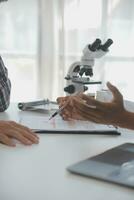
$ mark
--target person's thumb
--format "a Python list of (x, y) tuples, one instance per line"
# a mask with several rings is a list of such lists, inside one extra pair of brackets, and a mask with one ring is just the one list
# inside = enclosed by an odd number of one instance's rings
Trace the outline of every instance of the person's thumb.
[(119, 90), (113, 85), (109, 82), (107, 82), (107, 86), (112, 93), (113, 95), (114, 100), (122, 100), (123, 98), (123, 97)]

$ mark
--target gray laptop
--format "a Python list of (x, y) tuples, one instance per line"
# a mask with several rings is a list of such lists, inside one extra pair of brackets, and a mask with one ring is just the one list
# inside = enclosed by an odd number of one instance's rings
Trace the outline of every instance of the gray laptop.
[(67, 168), (68, 171), (72, 173), (78, 174), (80, 175), (98, 179), (118, 184), (129, 187), (134, 188), (134, 144), (132, 143), (125, 143), (121, 145), (104, 152), (104, 153), (98, 155), (87, 159), (80, 162), (72, 165)]

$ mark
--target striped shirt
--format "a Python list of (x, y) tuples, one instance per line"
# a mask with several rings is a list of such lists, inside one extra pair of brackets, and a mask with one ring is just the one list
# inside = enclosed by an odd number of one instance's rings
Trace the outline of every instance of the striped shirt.
[(10, 101), (11, 85), (11, 83), (8, 77), (8, 72), (5, 66), (1, 57), (0, 55), (0, 112), (2, 112), (6, 110), (8, 108)]

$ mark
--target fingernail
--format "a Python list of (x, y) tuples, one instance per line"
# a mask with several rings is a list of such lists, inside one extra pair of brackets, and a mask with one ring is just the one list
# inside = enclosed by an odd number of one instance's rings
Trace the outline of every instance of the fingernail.
[(16, 147), (16, 144), (11, 144), (11, 147)]
[(15, 147), (16, 147), (16, 145), (14, 141), (13, 140), (10, 144), (10, 146)]
[(39, 142), (39, 140), (36, 139), (35, 142), (37, 145)]
[(32, 145), (32, 142), (30, 141), (25, 142), (29, 145)]
[(112, 85), (108, 80), (107, 84)]

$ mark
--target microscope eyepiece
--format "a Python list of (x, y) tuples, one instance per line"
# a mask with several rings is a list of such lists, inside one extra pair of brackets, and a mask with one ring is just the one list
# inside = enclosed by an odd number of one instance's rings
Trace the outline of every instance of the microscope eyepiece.
[(91, 45), (88, 45), (89, 50), (94, 52), (95, 51), (98, 49), (101, 43), (101, 41), (98, 37)]
[(112, 39), (108, 39), (103, 45), (101, 45), (100, 49), (104, 50), (102, 51), (107, 51), (110, 46), (112, 45), (113, 41)]

